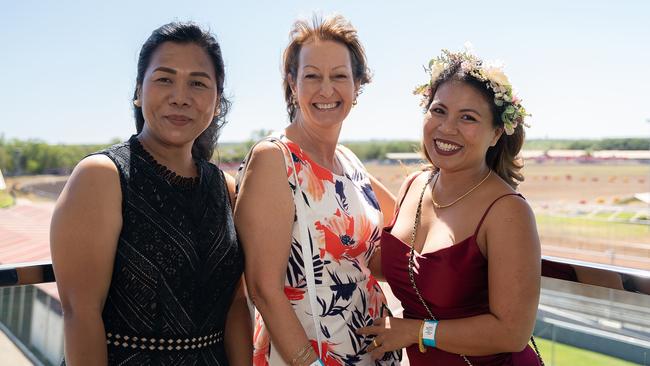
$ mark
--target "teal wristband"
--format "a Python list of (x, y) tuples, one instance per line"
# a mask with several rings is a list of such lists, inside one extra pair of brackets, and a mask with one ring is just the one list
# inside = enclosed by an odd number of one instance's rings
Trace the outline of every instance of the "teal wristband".
[(325, 366), (323, 362), (319, 357), (318, 359), (309, 365), (310, 366)]
[(424, 322), (423, 333), (422, 339), (425, 346), (435, 348), (436, 346), (436, 338), (435, 340), (437, 326), (439, 321), (433, 320), (428, 320)]

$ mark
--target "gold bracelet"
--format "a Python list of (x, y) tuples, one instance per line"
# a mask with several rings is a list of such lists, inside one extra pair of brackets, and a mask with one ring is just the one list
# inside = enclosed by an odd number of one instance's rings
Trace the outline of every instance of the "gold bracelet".
[(308, 358), (310, 354), (309, 350), (311, 349), (311, 345), (312, 344), (308, 343), (307, 344), (297, 352), (296, 353), (292, 359), (290, 363), (292, 365), (300, 365), (305, 362)]
[(425, 320), (423, 320), (420, 327), (418, 339), (418, 343), (419, 351), (422, 353), (426, 353), (427, 350), (423, 343), (423, 331), (425, 323)]

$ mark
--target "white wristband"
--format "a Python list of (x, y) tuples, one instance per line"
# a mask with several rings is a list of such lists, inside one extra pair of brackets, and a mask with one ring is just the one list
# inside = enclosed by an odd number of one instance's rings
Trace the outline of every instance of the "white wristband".
[(436, 339), (435, 341), (436, 330), (438, 325), (438, 321), (432, 320), (428, 320), (424, 322), (423, 333), (423, 337), (422, 335), (424, 345), (430, 347), (436, 347)]

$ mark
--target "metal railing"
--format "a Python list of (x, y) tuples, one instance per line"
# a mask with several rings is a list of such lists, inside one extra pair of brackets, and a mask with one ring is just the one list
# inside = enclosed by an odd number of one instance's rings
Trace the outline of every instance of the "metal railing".
[[(551, 340), (552, 347), (543, 353), (548, 366), (557, 365), (555, 343), (569, 344), (579, 348), (594, 351), (643, 365), (650, 365), (650, 271), (544, 256), (542, 262), (542, 287), (535, 331), (536, 337)], [(56, 365), (61, 361), (63, 347), (63, 320), (60, 302), (43, 289), (43, 284), (55, 282), (51, 261), (36, 262), (0, 265), (0, 330), (5, 331), (35, 365)]]

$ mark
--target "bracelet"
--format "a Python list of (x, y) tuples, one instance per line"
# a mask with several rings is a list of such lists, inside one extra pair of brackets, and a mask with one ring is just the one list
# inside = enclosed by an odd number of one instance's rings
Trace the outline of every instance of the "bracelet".
[(309, 365), (310, 366), (324, 366), (324, 364), (320, 358), (318, 358), (318, 359)]
[(425, 321), (423, 320), (420, 327), (418, 338), (418, 343), (419, 351), (422, 353), (426, 353), (426, 348), (423, 343), (423, 331), (425, 323)]
[(422, 336), (423, 341), (424, 345), (429, 347), (436, 348), (436, 338), (435, 340), (437, 325), (438, 327), (438, 321), (434, 320), (428, 320), (424, 322)]
[(306, 362), (310, 355), (310, 352), (309, 352), (312, 348), (310, 343), (306, 345), (298, 351), (292, 359), (290, 363), (292, 365), (300, 365)]

